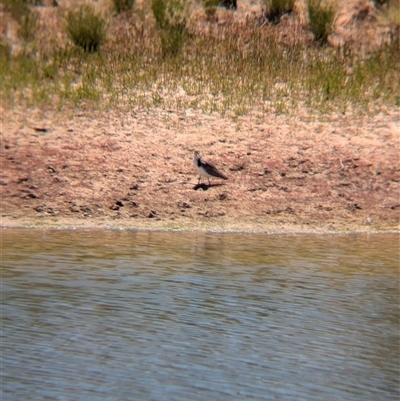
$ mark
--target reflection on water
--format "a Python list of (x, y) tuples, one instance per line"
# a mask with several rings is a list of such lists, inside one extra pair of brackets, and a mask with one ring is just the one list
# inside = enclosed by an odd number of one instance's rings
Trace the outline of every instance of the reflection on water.
[(350, 400), (399, 400), (399, 322), (398, 237), (393, 235), (357, 236), (276, 236), (149, 233), (98, 231), (80, 231), (2, 230), (2, 400)]

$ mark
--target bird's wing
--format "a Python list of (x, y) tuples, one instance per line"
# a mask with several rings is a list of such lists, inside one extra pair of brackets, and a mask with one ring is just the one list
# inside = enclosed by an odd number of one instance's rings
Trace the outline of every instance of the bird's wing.
[(209, 174), (220, 178), (227, 179), (227, 177), (216, 168), (213, 164), (209, 162), (205, 162), (203, 159), (202, 162), (204, 166), (205, 171)]

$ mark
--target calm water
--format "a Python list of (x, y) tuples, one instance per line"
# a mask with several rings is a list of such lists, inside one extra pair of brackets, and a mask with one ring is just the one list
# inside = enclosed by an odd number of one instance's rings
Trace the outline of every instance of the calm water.
[(326, 236), (277, 236), (145, 233), (101, 231), (2, 230), (2, 400), (339, 400), (399, 400), (399, 237), (394, 235)]

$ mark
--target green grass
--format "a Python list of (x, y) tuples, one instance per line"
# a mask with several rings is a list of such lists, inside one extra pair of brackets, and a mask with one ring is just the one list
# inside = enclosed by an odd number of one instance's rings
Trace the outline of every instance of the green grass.
[(163, 57), (176, 57), (181, 52), (188, 35), (186, 28), (186, 11), (187, 3), (183, 0), (152, 0), (152, 8), (153, 14), (159, 28), (162, 53)]
[[(364, 61), (352, 54), (343, 59), (338, 50), (327, 47), (280, 44), (273, 33), (263, 34), (262, 30), (250, 28), (248, 32), (232, 27), (230, 33), (223, 38), (214, 38), (207, 36), (188, 36), (182, 46), (182, 50), (173, 57), (165, 57), (161, 48), (158, 33), (151, 42), (139, 38), (135, 41), (125, 35), (96, 52), (85, 52), (80, 47), (67, 48), (42, 58), (36, 54), (0, 57), (0, 94), (5, 105), (64, 107), (118, 108), (123, 109), (159, 107), (178, 110), (195, 109), (210, 113), (216, 112), (234, 118), (254, 110), (266, 113), (278, 113), (295, 114), (301, 108), (306, 107), (312, 113), (344, 112), (349, 109), (365, 112), (373, 112), (399, 106), (399, 84), (400, 58), (398, 52), (398, 43), (382, 49)], [(8, 54), (5, 47), (3, 53)]]
[(310, 29), (313, 33), (316, 41), (322, 44), (325, 44), (329, 35), (331, 32), (332, 27), (336, 13), (336, 6), (333, 2), (331, 3), (321, 0), (308, 0), (308, 4), (309, 22)]
[(35, 3), (33, 1), (25, 0), (4, 0), (3, 2), (6, 8), (10, 13), (13, 19), (17, 21), (19, 26), (17, 33), (20, 38), (27, 42), (31, 41), (34, 39), (37, 26), (38, 22), (38, 17), (35, 11), (29, 6)]
[(84, 5), (75, 10), (69, 11), (66, 17), (66, 30), (68, 35), (74, 44), (82, 49), (86, 52), (96, 52), (104, 41), (106, 37), (106, 21), (101, 15), (97, 14), (91, 6)]

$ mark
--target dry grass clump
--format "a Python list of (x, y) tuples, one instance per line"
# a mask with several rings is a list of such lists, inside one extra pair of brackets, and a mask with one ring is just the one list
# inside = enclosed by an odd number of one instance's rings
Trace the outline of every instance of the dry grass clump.
[(181, 51), (187, 36), (186, 22), (187, 14), (187, 7), (188, 3), (184, 0), (152, 0), (152, 9), (155, 19), (160, 30), (160, 34), (162, 53), (165, 58), (171, 56), (173, 57), (177, 56)]
[(206, 10), (209, 8), (223, 7), (227, 9), (237, 10), (237, 0), (201, 0), (201, 2), (203, 6)]
[(117, 13), (120, 13), (132, 10), (135, 4), (135, 1), (137, 0), (112, 0), (114, 8)]
[(398, 0), (387, 0), (384, 5), (384, 9), (387, 15), (391, 22), (395, 24), (399, 29), (400, 25), (400, 4)]
[(17, 21), (19, 25), (18, 34), (21, 39), (25, 41), (31, 41), (34, 39), (37, 25), (38, 23), (38, 17), (36, 13), (32, 8), (33, 1), (25, 0), (4, 0), (4, 4), (6, 8), (10, 13), (13, 19)]
[(208, 18), (210, 18), (214, 16), (216, 12), (217, 8), (220, 4), (220, 0), (202, 0), (202, 4), (204, 8), (206, 14)]
[(106, 36), (106, 21), (100, 14), (96, 13), (92, 7), (88, 5), (81, 5), (78, 9), (69, 11), (66, 16), (66, 30), (70, 38), (75, 45), (81, 48), (86, 52), (94, 52), (98, 50), (100, 46), (104, 41)]
[(295, 1), (296, 0), (264, 0), (264, 2), (266, 6), (267, 12), (266, 10), (266, 15), (267, 19), (273, 22), (278, 22), (280, 18), (283, 14), (292, 12), (294, 7)]
[(332, 27), (337, 9), (337, 5), (332, 2), (327, 2), (323, 0), (308, 0), (308, 7), (309, 23), (310, 29), (313, 33), (317, 42), (322, 43), (326, 43), (329, 36), (332, 30)]

